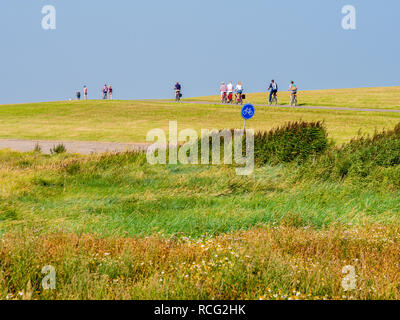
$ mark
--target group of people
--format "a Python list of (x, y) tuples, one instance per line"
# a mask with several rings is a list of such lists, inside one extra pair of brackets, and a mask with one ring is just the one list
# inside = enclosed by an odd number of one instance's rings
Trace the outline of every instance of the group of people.
[[(244, 91), (242, 83), (240, 81), (235, 87), (231, 81), (227, 85), (223, 81), (220, 87), (221, 101), (223, 103), (231, 103), (233, 98), (233, 94), (235, 93), (235, 97), (237, 102), (242, 102), (242, 100), (245, 96), (243, 94)], [(273, 102), (274, 97), (276, 98), (278, 91), (278, 84), (272, 79), (269, 85), (268, 90), (270, 92), (269, 97), (269, 103)], [(298, 89), (296, 84), (292, 80), (289, 87), (289, 90), (291, 94), (290, 103), (296, 99), (297, 102), (297, 93)]]
[(103, 96), (102, 94), (103, 99), (107, 99), (107, 95), (108, 95), (110, 100), (114, 99), (113, 98), (113, 89), (111, 85), (107, 86), (107, 84), (105, 84), (102, 91)]
[(224, 83), (226, 82), (222, 82), (220, 87), (221, 101), (223, 103), (232, 103), (233, 98), (233, 94), (235, 93), (235, 97), (237, 102), (242, 102), (244, 89), (242, 83), (243, 82), (238, 82), (238, 83), (235, 87), (231, 81), (227, 84)]
[[(113, 98), (113, 89), (111, 85), (107, 86), (107, 84), (105, 84), (102, 90), (102, 98), (105, 99), (109, 98), (111, 101)], [(84, 85), (83, 90), (84, 101), (88, 99), (88, 89), (86, 85)], [(77, 100), (80, 100), (81, 98), (81, 92), (77, 90), (76, 95)]]
[[(83, 90), (84, 100), (87, 100), (88, 96), (88, 89), (86, 85), (84, 85)], [(82, 92), (78, 91), (76, 93), (77, 100), (80, 100), (81, 98), (81, 93)]]
[[(233, 96), (235, 93), (235, 99), (236, 103), (242, 103), (245, 98), (243, 84), (239, 81), (236, 87), (231, 81), (227, 84), (224, 82), (222, 82), (220, 87), (221, 103), (233, 103)], [(271, 80), (269, 85), (267, 91), (269, 91), (269, 103), (271, 104), (274, 99), (277, 102), (278, 85), (275, 80)], [(290, 96), (290, 104), (297, 104), (297, 95), (298, 87), (292, 80), (289, 86)], [(174, 87), (176, 101), (179, 101), (182, 96), (181, 92), (182, 88), (181, 84), (177, 81)]]
[[(278, 91), (278, 84), (274, 81), (276, 80), (271, 80), (271, 81), (267, 90), (270, 91), (269, 98), (269, 103), (272, 103), (274, 97), (276, 98)], [(297, 93), (298, 89), (297, 86), (292, 80), (289, 86), (289, 90), (291, 95), (290, 98), (290, 104), (292, 104), (293, 99), (297, 99)]]

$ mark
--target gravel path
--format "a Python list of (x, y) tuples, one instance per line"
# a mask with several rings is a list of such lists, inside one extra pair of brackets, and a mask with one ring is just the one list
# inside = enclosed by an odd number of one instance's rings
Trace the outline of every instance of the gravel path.
[(26, 152), (33, 151), (37, 143), (41, 148), (42, 153), (50, 154), (50, 149), (61, 143), (64, 145), (69, 153), (90, 154), (94, 153), (117, 152), (146, 150), (148, 145), (144, 143), (122, 143), (100, 142), (77, 142), (55, 141), (27, 140), (13, 139), (0, 139), (0, 149), (10, 149), (15, 151)]

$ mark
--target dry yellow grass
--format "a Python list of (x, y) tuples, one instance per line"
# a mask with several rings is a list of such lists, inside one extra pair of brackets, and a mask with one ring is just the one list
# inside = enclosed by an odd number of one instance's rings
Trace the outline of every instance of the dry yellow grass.
[[(327, 230), (317, 231), (312, 229), (291, 227), (296, 217), (289, 217), (282, 227), (258, 229), (199, 240), (181, 239), (163, 239), (157, 236), (144, 239), (99, 239), (95, 235), (55, 234), (38, 236), (30, 235), (25, 238), (9, 234), (2, 240), (0, 247), (0, 298), (14, 299), (29, 298), (31, 294), (33, 299), (244, 299), (400, 299), (400, 257), (399, 228), (376, 225), (355, 228), (349, 226), (346, 230), (334, 227)], [(56, 291), (42, 290), (40, 283), (42, 278), (41, 268), (47, 264), (56, 268)], [(356, 290), (344, 291), (342, 281), (345, 276), (342, 271), (348, 264), (356, 269)], [(32, 285), (29, 293), (27, 287), (28, 281)]]
[[(151, 129), (162, 128), (168, 135), (169, 121), (177, 121), (179, 130), (190, 128), (197, 130), (206, 129), (243, 128), (243, 120), (240, 115), (240, 106), (234, 106), (179, 104), (160, 102), (118, 101), (91, 101), (87, 102), (62, 102), (0, 106), (0, 138), (7, 139), (53, 140), (76, 141), (144, 142), (147, 134)], [(331, 138), (338, 144), (348, 141), (360, 132), (372, 134), (375, 129), (391, 128), (400, 121), (400, 113), (388, 113), (324, 110), (316, 110), (258, 107), (256, 111), (256, 116), (248, 123), (248, 127), (257, 130), (268, 130), (289, 121), (313, 121), (324, 120)], [(264, 99), (263, 95), (255, 94), (255, 102), (259, 99)], [(320, 95), (316, 100), (322, 99), (325, 95)]]

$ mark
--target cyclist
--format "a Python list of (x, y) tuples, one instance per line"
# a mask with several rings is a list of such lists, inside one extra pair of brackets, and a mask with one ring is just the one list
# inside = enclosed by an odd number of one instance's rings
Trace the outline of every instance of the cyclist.
[(182, 87), (178, 81), (175, 85), (174, 89), (175, 91), (175, 97), (177, 101), (179, 101), (181, 96), (181, 91)]
[(290, 104), (292, 104), (292, 102), (297, 95), (297, 93), (298, 89), (296, 83), (295, 85), (294, 81), (291, 81), (291, 83), (289, 87), (289, 90), (291, 94), (290, 97)]
[(220, 89), (221, 97), (221, 101), (222, 103), (226, 102), (227, 94), (227, 84), (226, 86), (225, 82), (222, 82)]
[(236, 93), (236, 101), (240, 102), (242, 101), (243, 87), (242, 83), (240, 82), (239, 81), (235, 89)]
[(277, 95), (278, 90), (278, 86), (276, 82), (273, 80), (271, 80), (271, 82), (268, 88), (268, 89), (270, 92), (269, 99), (269, 103), (273, 103), (272, 102), (273, 97)]
[(234, 87), (232, 83), (233, 82), (229, 82), (229, 84), (227, 86), (228, 102), (229, 103), (231, 103), (232, 102)]

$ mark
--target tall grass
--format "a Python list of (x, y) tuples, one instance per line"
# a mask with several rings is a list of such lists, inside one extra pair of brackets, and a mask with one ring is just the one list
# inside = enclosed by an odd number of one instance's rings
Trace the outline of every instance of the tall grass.
[(318, 160), (302, 168), (302, 173), (307, 177), (316, 177), (324, 180), (329, 179), (337, 180), (352, 179), (358, 182), (371, 182), (371, 181), (388, 183), (392, 186), (400, 187), (400, 123), (393, 129), (380, 132), (376, 132), (371, 136), (362, 136), (352, 139), (349, 143), (345, 144), (340, 147), (333, 148), (319, 157)]
[(323, 153), (328, 147), (327, 130), (322, 122), (312, 122), (299, 121), (295, 122), (289, 122), (275, 129), (268, 131), (260, 131), (255, 134), (255, 157), (257, 165), (270, 164), (275, 165), (275, 164), (291, 162), (295, 161), (299, 162), (303, 162), (310, 157)]
[[(257, 136), (256, 141), (259, 163), (253, 176), (239, 178), (231, 166), (160, 165), (152, 166), (147, 163), (145, 154), (132, 152), (86, 156), (70, 155), (64, 153), (49, 155), (0, 151), (0, 298), (17, 299), (276, 299), (400, 299), (399, 261), (400, 189), (400, 126), (368, 137), (359, 137), (338, 148), (330, 146), (322, 123), (294, 123)], [(342, 270), (345, 265), (355, 266), (357, 274), (357, 289), (346, 293), (341, 286)], [(52, 291), (41, 289), (41, 267), (54, 265), (57, 275), (57, 289)]]

